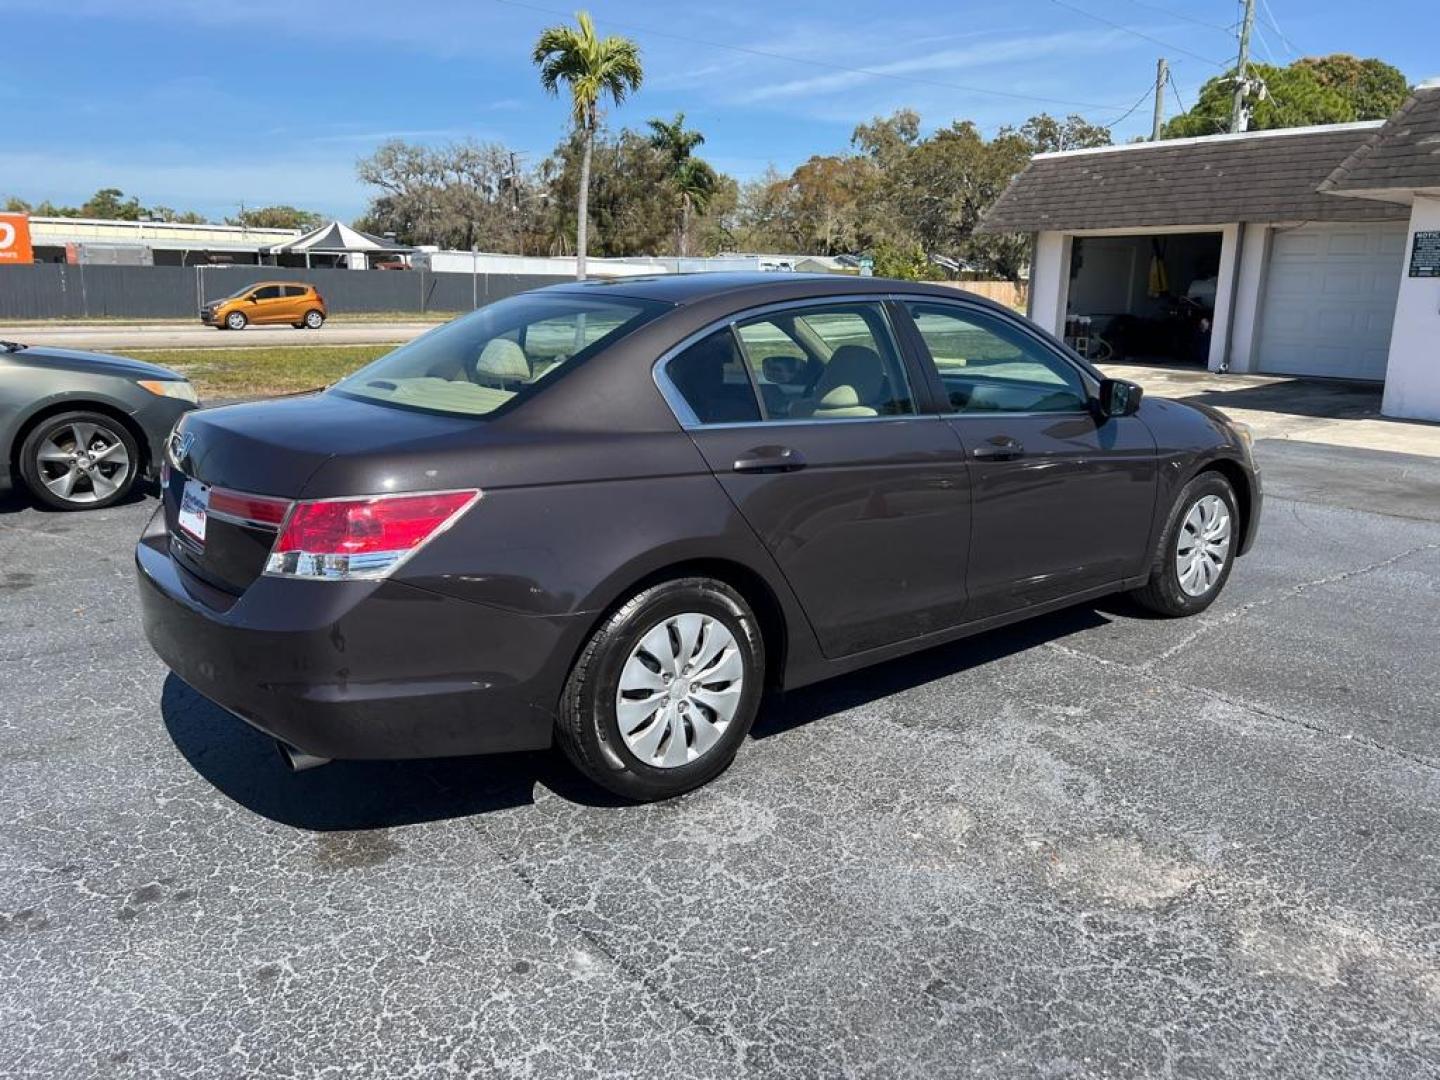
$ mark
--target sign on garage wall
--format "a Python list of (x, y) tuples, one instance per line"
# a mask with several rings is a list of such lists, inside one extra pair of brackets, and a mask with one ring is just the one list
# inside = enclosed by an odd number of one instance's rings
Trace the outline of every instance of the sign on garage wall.
[(34, 263), (28, 215), (12, 213), (0, 213), (0, 265)]
[(1440, 277), (1440, 231), (1417, 231), (1414, 235), (1409, 271), (1409, 277)]

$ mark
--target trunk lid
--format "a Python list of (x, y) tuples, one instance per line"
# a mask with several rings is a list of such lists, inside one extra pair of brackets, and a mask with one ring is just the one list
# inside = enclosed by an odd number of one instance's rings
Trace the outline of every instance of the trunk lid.
[[(255, 516), (237, 512), (226, 492), (288, 500), (300, 499), (313, 475), (333, 456), (353, 456), (381, 462), (393, 454), (412, 458), (417, 448), (452, 442), (456, 431), (476, 432), (480, 424), (473, 418), (443, 417), (374, 404), (330, 392), (200, 410), (187, 414), (166, 448), (170, 469), (162, 494), (172, 557), (187, 570), (213, 586), (237, 596), (260, 575), (279, 531), (276, 525), (257, 522)], [(222, 498), (205, 516), (203, 539), (181, 527), (181, 509), (188, 488), (203, 503), (219, 488)], [(373, 494), (382, 488), (366, 487), (342, 494)], [(185, 518), (193, 529), (195, 519), (191, 514)]]

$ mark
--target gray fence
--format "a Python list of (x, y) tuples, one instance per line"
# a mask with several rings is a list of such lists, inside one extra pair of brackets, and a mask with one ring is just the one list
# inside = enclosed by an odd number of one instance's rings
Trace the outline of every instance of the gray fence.
[(332, 269), (297, 269), (260, 266), (214, 267), (165, 267), (39, 264), (0, 268), (0, 318), (197, 317), (202, 301), (222, 297), (257, 280), (305, 281), (317, 286), (331, 313), (465, 311), (519, 292), (573, 279), (538, 275), (441, 273), (425, 271), (359, 271)]

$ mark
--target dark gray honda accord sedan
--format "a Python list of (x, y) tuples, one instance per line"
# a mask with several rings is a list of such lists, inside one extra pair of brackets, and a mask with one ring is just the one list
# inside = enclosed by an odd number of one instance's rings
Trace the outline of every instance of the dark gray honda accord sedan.
[(558, 740), (576, 766), (606, 789), (640, 800), (673, 796), (711, 780), (732, 761), (767, 691), (791, 688), (1060, 607), (1124, 590), (1161, 615), (1191, 615), (1209, 606), (1255, 535), (1262, 494), (1246, 431), (1211, 410), (1143, 396), (1138, 385), (1111, 380), (1006, 308), (943, 287), (839, 276), (705, 274), (558, 286), (507, 299), (428, 333), (319, 394), (187, 414), (170, 442), (162, 503), (136, 548), (146, 631), (158, 654), (192, 687), (277, 740), (297, 768), (337, 759), (408, 758), (534, 749)]
[(124, 498), (141, 478), (157, 474), (163, 455), (163, 444), (179, 416), (197, 405), (195, 387), (181, 375), (163, 367), (124, 357), (0, 341), (0, 493), (18, 481), (46, 506), (62, 510), (102, 509)]

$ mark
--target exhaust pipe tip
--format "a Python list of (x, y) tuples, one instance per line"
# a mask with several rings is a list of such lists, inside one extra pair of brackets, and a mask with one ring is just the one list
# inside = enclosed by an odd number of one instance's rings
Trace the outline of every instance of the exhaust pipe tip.
[(310, 754), (289, 745), (280, 740), (276, 740), (276, 746), (283, 760), (292, 772), (301, 772), (330, 764), (332, 759)]

